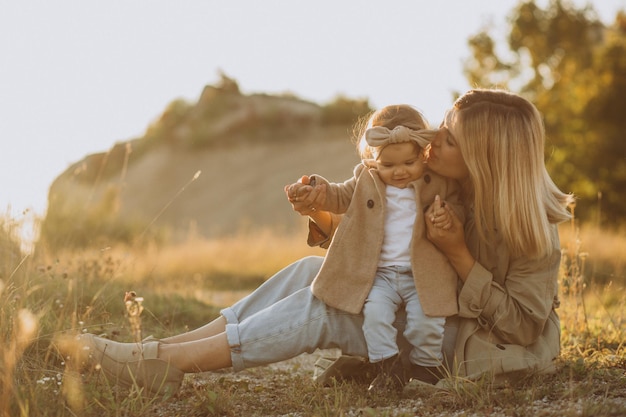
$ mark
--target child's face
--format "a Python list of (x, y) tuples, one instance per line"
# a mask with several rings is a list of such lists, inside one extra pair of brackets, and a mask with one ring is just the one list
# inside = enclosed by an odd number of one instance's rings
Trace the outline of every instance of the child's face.
[(380, 177), (385, 184), (394, 186), (398, 188), (405, 188), (409, 183), (418, 179), (423, 175), (425, 168), (423, 153), (420, 148), (411, 142), (404, 142), (391, 144), (384, 147), (376, 161)]

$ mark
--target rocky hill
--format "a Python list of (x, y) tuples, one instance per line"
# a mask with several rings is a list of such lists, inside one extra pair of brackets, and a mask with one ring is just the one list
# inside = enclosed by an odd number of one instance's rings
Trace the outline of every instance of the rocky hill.
[(206, 86), (196, 104), (174, 100), (154, 124), (148, 127), (143, 137), (115, 144), (108, 152), (90, 155), (72, 165), (56, 179), (50, 187), (48, 211), (42, 226), (42, 238), (56, 245), (88, 245), (97, 238), (132, 240), (134, 235), (159, 232), (175, 238), (185, 237), (190, 231), (208, 237), (232, 234), (259, 228), (272, 228), (287, 232), (303, 225), (303, 219), (293, 213), (284, 196), (283, 186), (306, 174), (319, 173), (334, 181), (342, 181), (351, 175), (353, 165), (358, 161), (351, 138), (351, 127), (358, 118), (369, 110), (368, 102), (340, 99), (324, 107), (289, 96), (242, 95), (234, 81), (224, 78), (220, 86)]

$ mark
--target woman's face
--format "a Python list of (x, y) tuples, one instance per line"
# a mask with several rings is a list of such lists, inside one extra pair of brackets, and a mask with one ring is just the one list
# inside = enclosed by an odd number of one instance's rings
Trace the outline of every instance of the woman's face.
[(461, 180), (465, 179), (469, 177), (469, 171), (466, 165), (454, 134), (455, 130), (455, 125), (453, 115), (453, 111), (449, 111), (441, 125), (437, 134), (431, 143), (427, 164), (430, 169), (438, 174), (452, 179)]

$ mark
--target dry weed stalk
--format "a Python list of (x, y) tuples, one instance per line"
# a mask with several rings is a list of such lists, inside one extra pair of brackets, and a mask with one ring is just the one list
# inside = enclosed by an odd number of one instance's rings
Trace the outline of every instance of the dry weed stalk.
[(142, 304), (143, 300), (143, 297), (138, 297), (135, 291), (129, 291), (125, 293), (124, 301), (130, 325), (131, 333), (133, 337), (133, 342), (140, 342), (142, 339), (141, 318), (141, 314), (144, 308)]
[(562, 250), (561, 279), (561, 288), (564, 296), (574, 298), (576, 307), (575, 316), (575, 324), (578, 326), (579, 317), (582, 316), (582, 325), (585, 331), (589, 330), (588, 320), (584, 297), (584, 293), (586, 286), (584, 274), (588, 253), (581, 251), (581, 241), (579, 233), (579, 229), (576, 224), (575, 214), (575, 204), (570, 205), (572, 216), (570, 223), (571, 233), (571, 238), (569, 244)]
[(72, 411), (78, 415), (82, 412), (86, 403), (82, 380), (80, 374), (81, 369), (88, 360), (89, 351), (85, 350), (75, 335), (66, 334), (62, 334), (55, 337), (54, 344), (59, 352), (63, 352), (63, 356), (65, 368), (63, 374), (62, 389), (62, 393), (68, 405)]
[[(9, 407), (15, 395), (14, 376), (16, 366), (23, 354), (25, 350), (35, 338), (38, 328), (38, 321), (34, 314), (28, 309), (22, 308), (17, 311), (17, 313), (13, 319), (11, 335), (7, 344), (2, 349), (2, 361), (1, 365), (2, 375), (2, 383), (0, 401), (0, 408), (3, 417), (10, 417), (10, 411)], [(4, 286), (0, 284), (0, 294)]]

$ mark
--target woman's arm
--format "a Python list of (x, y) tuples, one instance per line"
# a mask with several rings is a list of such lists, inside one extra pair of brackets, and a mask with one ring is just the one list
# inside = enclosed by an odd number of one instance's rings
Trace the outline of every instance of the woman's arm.
[(475, 262), (474, 258), (471, 254), (465, 241), (464, 226), (454, 211), (449, 206), (442, 203), (440, 197), (436, 195), (435, 200), (427, 210), (425, 215), (426, 229), (426, 236), (448, 259), (459, 276), (464, 283)]
[[(502, 262), (481, 264), (476, 262), (459, 293), (459, 313), (461, 317), (475, 318), (481, 326), (505, 342), (526, 346), (535, 342), (542, 332), (553, 308), (558, 291), (557, 283), (561, 252), (556, 247), (551, 255), (538, 259), (522, 257), (511, 259), (502, 254), (502, 246), (499, 251), (493, 247), (494, 252), (506, 258)], [(484, 266), (491, 265), (489, 270)]]
[[(452, 227), (448, 230), (438, 227), (434, 223), (438, 217), (434, 206), (427, 211), (426, 220), (427, 236), (448, 258), (463, 282), (459, 297), (459, 316), (467, 318), (474, 318), (485, 329), (492, 333), (505, 343), (512, 343), (525, 346), (531, 344), (539, 337), (552, 310), (557, 291), (557, 283), (560, 260), (560, 250), (557, 245), (549, 256), (539, 259), (531, 259), (524, 257), (513, 258), (504, 245), (497, 242), (489, 242), (481, 245), (470, 220), (467, 229), (467, 238), (474, 246), (472, 251), (465, 241), (465, 229), (453, 218)], [(554, 225), (554, 234), (558, 232)]]

